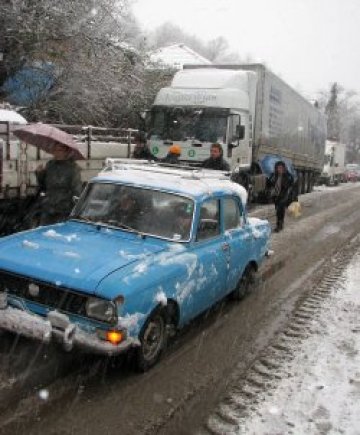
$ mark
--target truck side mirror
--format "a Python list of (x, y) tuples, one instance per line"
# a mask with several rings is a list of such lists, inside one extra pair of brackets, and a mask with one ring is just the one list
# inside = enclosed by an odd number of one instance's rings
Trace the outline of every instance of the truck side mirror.
[(244, 139), (245, 135), (245, 126), (243, 125), (237, 125), (236, 127), (237, 139), (242, 140), (240, 139)]

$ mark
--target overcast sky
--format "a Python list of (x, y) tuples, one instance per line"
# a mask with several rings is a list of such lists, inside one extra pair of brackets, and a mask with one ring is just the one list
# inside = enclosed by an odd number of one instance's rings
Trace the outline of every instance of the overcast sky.
[(319, 89), (327, 88), (330, 83), (336, 81), (348, 89), (353, 89), (360, 93), (360, 0), (181, 0), (134, 0), (134, 12), (140, 22), (146, 29), (150, 30), (166, 21), (179, 25), (183, 30), (206, 40), (222, 35), (228, 40), (232, 51), (237, 51), (243, 58), (249, 53), (256, 61), (265, 61), (275, 73), (309, 97), (314, 97)]

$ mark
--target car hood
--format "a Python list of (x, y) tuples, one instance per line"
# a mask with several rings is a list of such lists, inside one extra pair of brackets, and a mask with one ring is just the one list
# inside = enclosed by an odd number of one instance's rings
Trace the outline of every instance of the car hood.
[(91, 294), (95, 294), (98, 284), (108, 275), (132, 263), (138, 262), (163, 250), (167, 242), (149, 237), (142, 238), (135, 234), (105, 227), (71, 221), (65, 223), (44, 227), (6, 237), (0, 240), (0, 269), (8, 271), (64, 287), (82, 291)]

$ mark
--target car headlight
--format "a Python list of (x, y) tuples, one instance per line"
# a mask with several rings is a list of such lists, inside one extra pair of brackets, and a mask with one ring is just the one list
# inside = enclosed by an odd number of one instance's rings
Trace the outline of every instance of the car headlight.
[(115, 323), (117, 320), (117, 306), (115, 302), (93, 297), (89, 298), (86, 304), (86, 312), (87, 316), (93, 318), (97, 320), (104, 321), (110, 323)]

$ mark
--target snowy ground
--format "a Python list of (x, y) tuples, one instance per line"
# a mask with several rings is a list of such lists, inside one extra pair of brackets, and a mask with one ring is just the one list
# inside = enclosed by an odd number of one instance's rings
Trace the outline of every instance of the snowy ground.
[(270, 435), (291, 433), (298, 434), (360, 434), (360, 254), (358, 253), (344, 274), (345, 282), (335, 285), (331, 295), (325, 302), (320, 315), (314, 324), (312, 335), (302, 343), (300, 350), (287, 368), (287, 376), (280, 380), (277, 387), (271, 394), (265, 393), (262, 402), (241, 425), (239, 433), (254, 434), (266, 434)]

